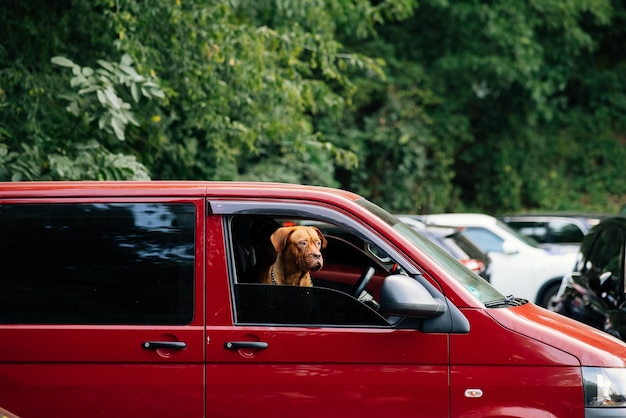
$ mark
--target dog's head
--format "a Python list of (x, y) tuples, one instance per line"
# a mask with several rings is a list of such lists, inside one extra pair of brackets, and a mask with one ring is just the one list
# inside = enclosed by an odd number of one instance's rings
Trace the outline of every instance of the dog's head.
[(311, 226), (280, 227), (271, 235), (271, 241), (277, 252), (283, 254), (283, 262), (292, 262), (296, 264), (300, 271), (317, 271), (321, 269), (323, 265), (323, 260), (321, 250), (326, 247), (327, 241), (319, 229)]

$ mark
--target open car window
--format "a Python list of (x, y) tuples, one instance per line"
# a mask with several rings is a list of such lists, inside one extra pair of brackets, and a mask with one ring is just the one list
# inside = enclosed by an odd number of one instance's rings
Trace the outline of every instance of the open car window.
[[(232, 280), (234, 312), (237, 324), (247, 324), (319, 326), (366, 326), (387, 327), (392, 325), (398, 318), (386, 316), (380, 309), (380, 298), (382, 283), (385, 277), (400, 268), (389, 256), (375, 245), (364, 240), (353, 232), (332, 223), (309, 218), (243, 214), (231, 216), (226, 224), (231, 236), (232, 258), (235, 266)], [(277, 285), (261, 283), (261, 277), (276, 260), (276, 252), (270, 240), (271, 235), (282, 226), (313, 226), (322, 232), (327, 244), (322, 250), (323, 266), (319, 271), (310, 272), (313, 287)], [(373, 268), (373, 274), (362, 292), (355, 295), (355, 285), (369, 268)]]
[[(258, 220), (270, 230), (286, 222), (328, 224), (330, 228), (335, 227), (334, 231), (326, 230), (327, 234), (340, 237), (358, 249), (360, 255), (351, 258), (348, 252), (332, 251), (334, 246), (330, 246), (323, 250), (324, 257), (328, 257), (328, 264), (321, 270), (313, 275), (313, 282), (320, 283), (324, 275), (332, 275), (333, 279), (327, 281), (342, 289), (349, 288), (366, 269), (358, 263), (348, 262), (363, 257), (375, 267), (375, 273), (366, 289), (372, 296), (374, 301), (380, 303), (380, 294), (383, 278), (391, 274), (404, 274), (419, 281), (420, 270), (392, 245), (362, 223), (347, 214), (322, 205), (314, 205), (298, 202), (256, 201), (228, 200), (220, 200), (216, 202), (210, 202), (211, 213), (222, 216), (232, 261), (229, 266), (232, 287), (245, 283), (257, 284), (255, 270), (259, 268), (262, 250), (252, 248), (262, 243), (267, 243), (267, 239), (261, 239), (264, 235), (250, 234), (252, 226)], [(464, 266), (457, 260), (411, 228), (383, 209), (366, 200), (358, 200), (357, 203), (388, 224), (432, 258), (456, 280), (482, 302), (500, 300), (503, 296), (486, 281)], [(397, 326), (398, 319), (389, 317), (379, 310), (373, 311), (384, 317), (390, 325)], [(335, 268), (331, 269), (333, 257), (344, 261)], [(237, 301), (233, 299), (235, 322), (242, 323), (237, 317), (236, 306)], [(272, 235), (264, 229), (264, 234)], [(236, 293), (233, 287), (232, 294)]]

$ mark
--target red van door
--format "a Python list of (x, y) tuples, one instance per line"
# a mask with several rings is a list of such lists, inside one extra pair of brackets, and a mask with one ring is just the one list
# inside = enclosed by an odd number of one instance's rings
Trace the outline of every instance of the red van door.
[[(207, 236), (227, 236), (223, 251), (216, 245), (212, 264), (207, 264), (207, 360), (206, 379), (207, 417), (239, 417), (254, 414), (275, 417), (345, 417), (349, 416), (376, 417), (443, 417), (449, 415), (449, 334), (425, 334), (411, 326), (407, 329), (395, 329), (397, 318), (386, 318), (351, 295), (340, 290), (342, 284), (338, 281), (335, 289), (317, 284), (310, 288), (239, 282), (246, 259), (259, 259), (259, 249), (253, 243), (240, 242), (241, 225), (247, 225), (255, 232), (254, 223), (244, 220), (240, 225), (235, 218), (210, 216), (207, 221)], [(344, 280), (355, 267), (350, 260), (362, 260), (342, 248), (341, 258), (347, 263), (341, 267), (326, 265), (324, 278)], [(331, 260), (330, 247), (323, 251)]]
[(101, 417), (133, 418), (153, 416), (204, 417), (203, 364), (204, 356), (203, 273), (204, 238), (202, 232), (204, 205), (202, 199), (178, 199), (100, 200), (96, 203), (87, 199), (2, 201), (0, 213), (0, 368), (0, 406), (23, 418), (58, 417), (70, 418)]

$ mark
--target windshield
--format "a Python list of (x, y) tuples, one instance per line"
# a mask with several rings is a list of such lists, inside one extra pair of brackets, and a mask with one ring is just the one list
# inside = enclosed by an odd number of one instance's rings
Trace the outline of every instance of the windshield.
[(483, 303), (502, 299), (505, 297), (486, 281), (443, 250), (437, 245), (411, 227), (405, 224), (397, 218), (371, 202), (364, 200), (359, 200), (359, 204), (378, 216), (406, 238), (412, 242), (435, 261), (450, 274), (450, 276), (460, 283)]
[(540, 244), (532, 238), (523, 234), (512, 228), (507, 224), (503, 221), (497, 220), (496, 222), (497, 226), (508, 233), (512, 235), (516, 238), (530, 246), (537, 248), (541, 248)]

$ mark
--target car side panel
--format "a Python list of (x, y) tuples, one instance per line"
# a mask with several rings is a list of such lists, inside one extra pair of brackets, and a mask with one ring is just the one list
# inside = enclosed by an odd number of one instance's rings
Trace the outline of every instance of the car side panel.
[[(580, 387), (581, 377), (579, 367), (543, 367), (519, 365), (515, 366), (499, 365), (489, 366), (460, 365), (451, 367), (451, 416), (461, 418), (516, 417), (554, 417), (583, 418), (586, 414), (581, 406), (584, 402), (582, 391)], [(546, 399), (553, 399), (553, 402), (546, 402)]]
[[(469, 418), (508, 417), (584, 417), (579, 360), (566, 352), (528, 338), (501, 325), (486, 311), (466, 309), (462, 312), (471, 322), (472, 328), (469, 334), (451, 336), (451, 416)], [(536, 315), (542, 312), (540, 308), (528, 304), (517, 308), (495, 309), (495, 313), (511, 319), (517, 315)], [(553, 402), (545, 401), (552, 398)]]
[[(235, 324), (233, 301), (228, 274), (234, 270), (225, 264), (225, 248), (217, 248), (223, 223), (218, 215), (207, 217), (207, 239), (212, 241), (210, 247), (219, 257), (207, 256), (207, 311), (206, 394), (207, 416), (220, 417), (236, 417), (247, 416), (253, 411), (261, 416), (282, 417), (337, 417), (356, 416), (369, 417), (392, 416), (396, 418), (420, 416), (429, 417), (448, 416), (449, 404), (448, 369), (449, 334), (425, 334), (416, 330), (396, 330), (382, 327), (332, 327), (274, 326)], [(267, 343), (267, 348), (251, 348), (229, 349), (228, 343)]]
[[(191, 271), (194, 290), (181, 296), (194, 307), (191, 322), (186, 325), (161, 325), (155, 324), (113, 325), (105, 322), (96, 324), (37, 324), (8, 323), (6, 310), (0, 317), (0, 336), (0, 405), (21, 418), (57, 417), (76, 418), (103, 416), (126, 418), (157, 416), (204, 417), (204, 337), (203, 292), (204, 273), (203, 264), (204, 244), (203, 227), (205, 207), (203, 199), (129, 199), (98, 199), (99, 204), (126, 202), (160, 203), (164, 201), (191, 204), (196, 208), (195, 224), (187, 227), (194, 231), (195, 253), (185, 255), (195, 257)], [(152, 249), (144, 258), (124, 258), (130, 250), (121, 234), (106, 240), (121, 258), (109, 258), (108, 263), (119, 263), (121, 259), (147, 263), (151, 260), (158, 264), (172, 255), (161, 254), (152, 247), (137, 249), (133, 255)], [(163, 348), (147, 349), (146, 342), (185, 343), (182, 349)], [(46, 203), (70, 205), (74, 203), (91, 203), (96, 199), (45, 199)], [(14, 289), (14, 283), (19, 283), (20, 273), (2, 276), (6, 289)], [(81, 266), (76, 264), (75, 268), (84, 267), (85, 273), (76, 276), (89, 283), (90, 273), (97, 274), (97, 269), (92, 265)], [(43, 247), (41, 242), (34, 242), (31, 263), (41, 263), (43, 259), (36, 257), (36, 246)], [(43, 200), (20, 199), (21, 203), (35, 205)], [(85, 254), (93, 254), (103, 248), (82, 248)], [(152, 232), (167, 240), (171, 231)], [(58, 271), (63, 271), (69, 264), (60, 258)], [(24, 312), (38, 312), (39, 306), (25, 307)], [(112, 321), (125, 312), (110, 311)], [(163, 279), (156, 268), (153, 280), (157, 281)], [(133, 231), (139, 230), (141, 221), (136, 221)], [(128, 298), (129, 294), (119, 293), (118, 298)], [(159, 307), (153, 305), (148, 309), (159, 312)], [(69, 243), (57, 242), (61, 249)], [(79, 263), (81, 257), (75, 258), (72, 263)], [(141, 294), (142, 288), (137, 286), (137, 295)], [(3, 205), (15, 202), (4, 200)], [(73, 229), (65, 223), (64, 229)], [(60, 289), (57, 294), (68, 293)], [(49, 287), (58, 287), (54, 282)], [(85, 234), (89, 225), (85, 223)]]

